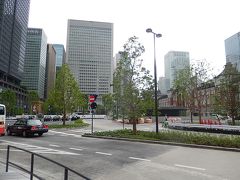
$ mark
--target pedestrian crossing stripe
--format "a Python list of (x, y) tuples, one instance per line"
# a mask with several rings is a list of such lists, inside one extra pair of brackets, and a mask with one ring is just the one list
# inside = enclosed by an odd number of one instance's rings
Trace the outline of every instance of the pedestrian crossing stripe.
[[(11, 145), (16, 146), (23, 149), (36, 153), (41, 154), (54, 154), (71, 155), (79, 155), (81, 154), (66, 151), (58, 150), (53, 149), (44, 147), (36, 146), (20, 143), (9, 141), (4, 140), (0, 140), (0, 142), (3, 142), (0, 144), (1, 146), (3, 145), (8, 146), (6, 145)], [(11, 149), (11, 151), (16, 151), (15, 149)], [(16, 150), (19, 151), (21, 150)], [(1, 150), (3, 150), (2, 148)]]

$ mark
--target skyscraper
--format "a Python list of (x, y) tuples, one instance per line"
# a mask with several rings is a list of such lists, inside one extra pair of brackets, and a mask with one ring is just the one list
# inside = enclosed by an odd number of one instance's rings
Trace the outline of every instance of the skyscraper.
[(46, 63), (45, 80), (45, 86), (44, 95), (44, 99), (47, 99), (50, 91), (54, 88), (55, 84), (56, 76), (56, 53), (55, 49), (52, 44), (48, 44), (47, 47), (47, 52)]
[(8, 89), (12, 89), (16, 92), (18, 105), (21, 106), (23, 105), (24, 98), (26, 98), (26, 94), (25, 90), (20, 87), (20, 81), (22, 80), (24, 63), (25, 50), (27, 29), (28, 24), (29, 12), (30, 0), (1, 0), (0, 3), (0, 90)]
[(189, 52), (175, 51), (170, 51), (164, 56), (165, 70), (165, 78), (169, 79), (170, 84), (169, 87), (172, 88), (174, 80), (175, 79), (177, 74), (179, 71), (179, 70), (183, 69), (188, 66), (190, 66)]
[(240, 71), (240, 32), (239, 32), (235, 34), (225, 40), (225, 49), (226, 59), (226, 63), (232, 63), (235, 67), (236, 65), (237, 70)]
[(113, 24), (104, 22), (85, 21), (79, 20), (68, 20), (67, 41), (67, 52), (66, 50), (67, 62), (72, 72), (79, 85), (80, 89), (83, 93), (88, 95), (93, 94), (99, 95), (97, 101), (101, 103), (102, 99), (101, 100), (102, 95), (109, 93), (111, 92), (110, 84), (112, 83), (113, 71)]
[(27, 88), (27, 90), (36, 91), (38, 94), (39, 98), (43, 99), (44, 97), (45, 72), (46, 68), (46, 64), (47, 44), (47, 38), (43, 30), (42, 29), (32, 28), (28, 28), (27, 34), (26, 51), (25, 58), (24, 71), (24, 75), (23, 80), (21, 84)]
[(62, 64), (64, 64), (66, 60), (66, 55), (64, 45), (60, 44), (53, 44), (53, 48), (55, 49), (56, 55), (56, 74), (62, 66)]

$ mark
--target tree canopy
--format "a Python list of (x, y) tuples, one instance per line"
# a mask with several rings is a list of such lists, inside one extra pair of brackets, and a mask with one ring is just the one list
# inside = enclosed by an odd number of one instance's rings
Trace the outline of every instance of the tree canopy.
[(49, 105), (57, 111), (63, 114), (63, 125), (65, 125), (66, 115), (68, 113), (72, 112), (77, 109), (77, 108), (85, 105), (86, 104), (86, 100), (80, 90), (78, 85), (69, 68), (67, 64), (63, 64), (63, 65), (58, 73), (56, 81), (55, 86), (50, 93), (47, 103)]

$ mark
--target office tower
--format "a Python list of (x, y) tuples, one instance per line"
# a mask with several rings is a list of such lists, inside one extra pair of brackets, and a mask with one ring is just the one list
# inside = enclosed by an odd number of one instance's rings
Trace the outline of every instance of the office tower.
[(113, 23), (98, 22), (77, 20), (68, 20), (67, 41), (67, 50), (66, 54), (67, 58), (67, 62), (73, 74), (79, 85), (81, 92), (88, 95), (93, 94), (97, 94), (98, 96), (97, 100), (100, 104), (102, 101), (102, 95), (110, 93), (111, 89), (110, 84), (112, 83), (113, 73)]
[(15, 91), (17, 96), (17, 105), (22, 107), (24, 103), (24, 99), (26, 99), (26, 91), (20, 87), (20, 81), (22, 80), (24, 61), (26, 40), (29, 12), (30, 0), (19, 0), (21, 1), (13, 0), (1, 0), (0, 3), (0, 91), (7, 89)]
[(169, 87), (172, 88), (174, 80), (175, 79), (178, 72), (183, 69), (191, 65), (190, 64), (189, 54), (188, 52), (176, 51), (170, 51), (164, 56), (165, 70), (165, 78), (169, 79)]
[(45, 74), (46, 64), (47, 44), (47, 38), (43, 30), (42, 29), (32, 28), (28, 28), (27, 34), (26, 49), (25, 58), (24, 71), (24, 75), (23, 80), (21, 84), (27, 88), (27, 90), (33, 91), (37, 92), (40, 99), (44, 99), (44, 94)]
[(53, 44), (53, 48), (55, 49), (56, 55), (56, 74), (57, 74), (59, 70), (66, 61), (66, 55), (64, 45), (60, 44)]
[(44, 98), (45, 99), (47, 99), (50, 92), (54, 87), (55, 86), (56, 74), (56, 53), (55, 49), (52, 44), (48, 44), (47, 47), (47, 52), (46, 63), (45, 80)]
[(168, 78), (164, 77), (160, 77), (158, 83), (158, 89), (160, 90), (161, 94), (167, 94), (167, 92), (170, 88), (170, 80)]
[(226, 59), (226, 63), (232, 63), (235, 67), (236, 65), (237, 70), (240, 71), (240, 32), (239, 32), (235, 34), (225, 40), (225, 49)]

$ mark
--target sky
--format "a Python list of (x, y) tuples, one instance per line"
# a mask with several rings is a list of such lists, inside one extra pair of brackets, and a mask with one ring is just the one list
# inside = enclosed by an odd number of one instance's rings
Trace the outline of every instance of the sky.
[(43, 28), (48, 38), (48, 43), (55, 43), (64, 44), (66, 49), (67, 27), (67, 20), (71, 19), (93, 21), (108, 22), (114, 24), (113, 55), (122, 50), (129, 37), (136, 36), (140, 39), (138, 41), (145, 47), (145, 52), (142, 56), (143, 62), (143, 66), (150, 70), (153, 76), (154, 63), (153, 35), (145, 32), (147, 28), (151, 28), (156, 33), (162, 33), (162, 38), (156, 38), (156, 47), (157, 77), (164, 76), (164, 55), (171, 51), (185, 51), (189, 52), (191, 62), (205, 59), (213, 69), (213, 73), (217, 75), (223, 68), (226, 62), (225, 53), (224, 40), (240, 31), (240, 0), (31, 0), (29, 19), (29, 27), (36, 28)]

